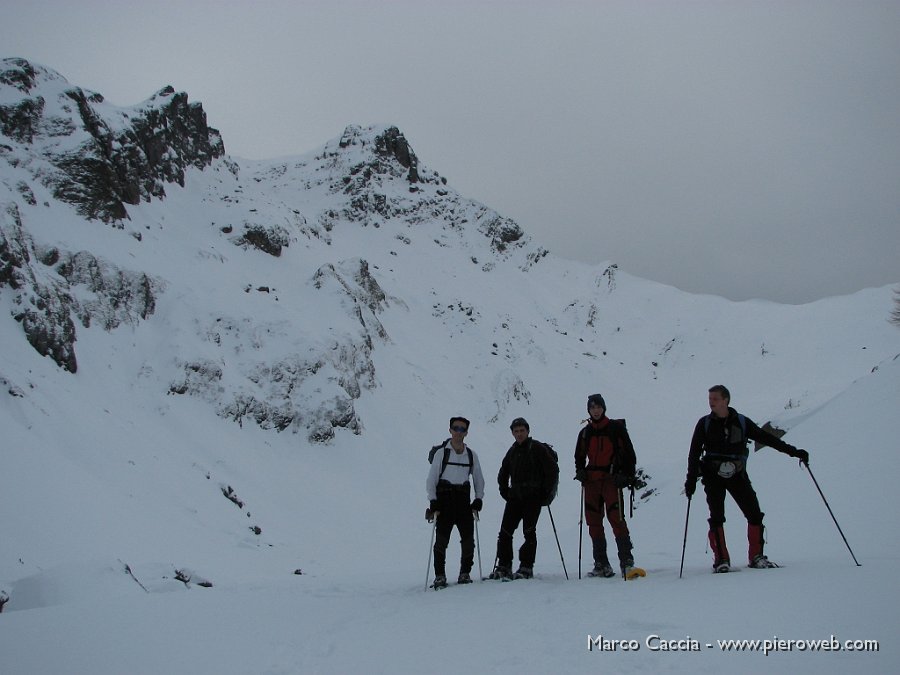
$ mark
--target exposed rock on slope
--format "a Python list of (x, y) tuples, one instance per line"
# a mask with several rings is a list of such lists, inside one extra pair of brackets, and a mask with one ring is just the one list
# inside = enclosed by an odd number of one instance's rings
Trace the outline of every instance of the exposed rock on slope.
[[(513, 221), (454, 192), (441, 175), (424, 167), (399, 128), (350, 126), (319, 150), (284, 162), (244, 162), (225, 156), (222, 138), (207, 123), (203, 107), (167, 86), (139, 105), (120, 107), (108, 104), (100, 94), (75, 87), (55, 71), (19, 59), (0, 61), (0, 291), (10, 293), (8, 307), (34, 349), (71, 373), (77, 371), (76, 341), (97, 327), (110, 332), (126, 326), (137, 332), (162, 311), (169, 323), (153, 334), (178, 333), (182, 338), (153, 348), (157, 363), (146, 363), (141, 374), (157, 373), (160, 392), (206, 400), (220, 416), (242, 423), (250, 419), (264, 429), (303, 431), (312, 441), (328, 441), (339, 427), (359, 433), (363, 426), (354, 402), (377, 385), (374, 351), (391, 340), (381, 320), (389, 298), (367, 253), (398, 255), (398, 249), (415, 257), (461, 251), (463, 264), (479, 273), (491, 273), (498, 264), (526, 270), (547, 255)], [(512, 375), (498, 384), (504, 397), (521, 397), (528, 389)], [(410, 291), (394, 276), (393, 297)], [(279, 284), (247, 280), (275, 275)]]
[[(7, 139), (21, 145), (41, 145), (34, 158), (27, 162), (33, 176), (52, 189), (56, 198), (74, 205), (84, 217), (111, 222), (128, 218), (126, 206), (165, 196), (165, 183), (184, 184), (186, 170), (190, 165), (202, 169), (224, 154), (224, 146), (217, 130), (208, 127), (205, 113), (199, 103), (189, 103), (186, 93), (176, 93), (172, 87), (165, 87), (141, 105), (128, 109), (111, 110), (101, 95), (71, 86), (58, 74), (20, 59), (5, 59), (0, 67), (0, 83), (7, 85), (0, 107), (0, 128)], [(7, 146), (1, 149), (9, 157), (13, 149)]]

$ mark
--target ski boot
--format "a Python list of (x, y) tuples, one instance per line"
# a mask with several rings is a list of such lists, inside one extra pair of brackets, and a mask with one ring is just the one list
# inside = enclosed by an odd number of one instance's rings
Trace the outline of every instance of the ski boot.
[(646, 576), (646, 571), (642, 568), (635, 566), (632, 553), (633, 547), (629, 536), (616, 538), (619, 560), (623, 579), (627, 581)]
[(606, 539), (602, 536), (592, 537), (592, 549), (594, 564), (593, 569), (587, 573), (587, 577), (600, 577), (609, 578), (616, 575), (609, 563), (607, 552), (607, 544)]
[(533, 578), (533, 567), (520, 566), (519, 568), (513, 576), (513, 579), (529, 579)]
[(610, 578), (616, 575), (614, 571), (608, 562), (595, 562), (593, 569), (587, 573), (587, 577), (597, 577)]
[(496, 580), (508, 580), (512, 579), (512, 575), (511, 568), (507, 566), (501, 565), (497, 565), (494, 569), (489, 576), (489, 579)]
[(750, 568), (759, 569), (778, 568), (779, 565), (771, 561), (764, 555), (758, 554), (751, 561), (749, 565)]
[(721, 524), (717, 524), (710, 520), (710, 528), (708, 534), (708, 539), (714, 559), (713, 568), (713, 573), (726, 573), (731, 571), (730, 558), (725, 540), (724, 530)]
[(445, 575), (436, 575), (432, 586), (435, 590), (446, 589), (448, 585), (447, 580)]
[(473, 582), (469, 573), (464, 572), (459, 574), (457, 584), (469, 584)]

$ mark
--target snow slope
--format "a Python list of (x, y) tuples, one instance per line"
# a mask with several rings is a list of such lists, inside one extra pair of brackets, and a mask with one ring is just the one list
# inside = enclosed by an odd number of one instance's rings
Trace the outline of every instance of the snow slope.
[[(58, 563), (36, 571), (29, 559), (18, 565), (34, 572), (5, 585), (13, 599), (0, 619), (4, 673), (190, 673), (346, 672), (363, 666), (374, 672), (540, 672), (544, 671), (693, 672), (894, 672), (899, 662), (892, 640), (898, 592), (891, 580), (900, 553), (895, 534), (897, 460), (891, 444), (900, 380), (900, 362), (891, 360), (857, 382), (791, 431), (789, 439), (812, 450), (812, 467), (862, 567), (855, 566), (809, 477), (788, 458), (766, 449), (752, 457), (752, 475), (767, 515), (770, 557), (786, 565), (781, 569), (711, 576), (700, 500), (692, 506), (684, 578), (677, 578), (685, 501), (674, 487), (636, 511), (632, 525), (638, 559), (650, 572), (642, 581), (577, 579), (577, 490), (565, 482), (553, 509), (570, 578), (566, 581), (545, 513), (539, 526), (540, 547), (535, 581), (509, 583), (483, 582), (438, 593), (423, 590), (429, 528), (420, 518), (424, 463), (389, 456), (366, 436), (320, 457), (249, 428), (200, 439), (197, 430), (213, 431), (216, 421), (169, 414), (152, 438), (137, 433), (126, 446), (97, 448), (100, 421), (115, 434), (115, 410), (86, 410), (82, 420), (65, 420), (77, 439), (65, 451), (39, 451), (53, 446), (54, 428), (10, 440), (10, 448), (29, 446), (5, 472), (4, 514), (14, 505), (41, 506), (14, 519), (30, 523), (27, 539), (4, 518), (4, 551), (29, 549), (45, 560), (65, 541)], [(722, 651), (715, 641), (733, 639), (829, 640), (833, 634), (839, 640), (879, 640), (880, 652)], [(236, 508), (191, 524), (191, 515), (220, 501), (215, 488), (225, 482), (236, 484), (254, 518), (248, 519)], [(501, 508), (492, 494), (479, 527), (481, 565), (489, 567)], [(639, 651), (591, 652), (588, 641), (601, 635), (610, 640), (638, 641)], [(654, 634), (664, 640), (698, 641), (700, 651), (654, 651)], [(175, 567), (214, 582), (211, 589), (172, 580)], [(741, 518), (730, 512), (731, 548), (740, 550)], [(250, 521), (262, 523), (264, 545), (241, 533)], [(173, 503), (179, 490), (196, 495), (193, 503)], [(358, 471), (365, 452), (381, 457)], [(840, 447), (861, 461), (837, 461)], [(123, 569), (127, 563), (147, 593)], [(458, 548), (450, 547), (450, 571)], [(485, 446), (484, 458), (498, 456)]]
[[(6, 190), (35, 246), (90, 254), (161, 281), (153, 316), (106, 330), (97, 322), (77, 328), (78, 372), (66, 373), (24, 340), (12, 290), (0, 288), (0, 427), (4, 438), (0, 458), (0, 589), (11, 597), (0, 617), (2, 673), (340, 673), (363, 668), (373, 672), (834, 672), (896, 672), (900, 663), (892, 640), (899, 592), (890, 580), (900, 557), (896, 534), (896, 412), (900, 407), (900, 332), (887, 323), (893, 289), (885, 287), (795, 307), (691, 295), (628, 275), (606, 260), (592, 267), (555, 258), (489, 208), (460, 196), (421, 164), (415, 192), (394, 163), (361, 181), (377, 129), (349, 128), (342, 137), (303, 157), (264, 163), (220, 158), (205, 170), (189, 169), (184, 186), (166, 185), (166, 197), (130, 206), (121, 230), (85, 220), (33, 181), (34, 205)], [(427, 448), (446, 437), (447, 421), (456, 413), (474, 420), (468, 441), (479, 454), (489, 483), (478, 534), (483, 572), (492, 566), (502, 505), (493, 480), (515, 416), (528, 418), (534, 437), (552, 443), (562, 456), (561, 487), (552, 509), (569, 578), (565, 578), (547, 512), (541, 517), (535, 580), (424, 591), (430, 529), (423, 519)], [(752, 456), (749, 469), (766, 515), (769, 554), (783, 569), (711, 576), (703, 499), (692, 504), (683, 578), (678, 576), (687, 504), (681, 492), (693, 423), (706, 412), (707, 387), (728, 384), (738, 411), (788, 430), (787, 441), (811, 451), (811, 467), (860, 562), (856, 567), (811, 479), (792, 459), (766, 448)], [(640, 581), (578, 579), (579, 493), (570, 456), (589, 394), (599, 391), (628, 426), (654, 494), (638, 501), (631, 526), (637, 560), (650, 574)], [(833, 636), (838, 640), (878, 640), (878, 652), (723, 650), (717, 639), (810, 640)], [(289, 400), (298, 416), (283, 431), (223, 412), (232, 396), (253, 394), (258, 401)], [(247, 222), (277, 229), (288, 243), (277, 257), (234, 242)], [(213, 364), (222, 377), (186, 396), (175, 390), (194, 364)], [(353, 423), (316, 436), (335, 401), (351, 404)], [(729, 501), (727, 532), (735, 559), (743, 544), (743, 519)], [(30, 180), (22, 161), (3, 166), (5, 188)], [(448, 550), (448, 573), (454, 577), (458, 543)], [(637, 651), (595, 640), (637, 641)], [(284, 380), (312, 363), (308, 379)]]

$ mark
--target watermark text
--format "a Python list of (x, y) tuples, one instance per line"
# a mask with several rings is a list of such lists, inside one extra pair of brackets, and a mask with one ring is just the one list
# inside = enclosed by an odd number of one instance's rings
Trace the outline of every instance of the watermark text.
[(767, 656), (777, 652), (880, 652), (880, 645), (877, 640), (867, 639), (857, 639), (841, 640), (834, 635), (820, 639), (791, 639), (775, 637), (763, 639), (727, 639), (705, 642), (689, 636), (674, 638), (667, 638), (654, 634), (646, 636), (643, 640), (613, 638), (599, 634), (595, 636), (588, 634), (587, 639), (587, 649), (591, 652), (635, 652), (643, 650), (654, 652), (699, 652), (707, 650), (714, 650), (726, 652), (760, 652)]

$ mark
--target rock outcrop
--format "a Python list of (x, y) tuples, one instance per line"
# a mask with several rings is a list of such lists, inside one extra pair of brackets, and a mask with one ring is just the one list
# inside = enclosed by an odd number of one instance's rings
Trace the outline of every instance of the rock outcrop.
[[(71, 204), (86, 218), (114, 222), (128, 218), (127, 206), (165, 196), (165, 185), (170, 182), (184, 186), (185, 170), (191, 166), (202, 168), (224, 154), (224, 145), (218, 131), (208, 127), (205, 113), (199, 103), (189, 103), (187, 93), (178, 93), (169, 85), (140, 105), (110, 113), (101, 95), (71, 86), (58, 74), (20, 59), (4, 59), (0, 65), (0, 82), (21, 95), (18, 101), (0, 106), (0, 127), (4, 136), (18, 144), (31, 145), (41, 142), (40, 161), (32, 162), (33, 175), (53, 190), (56, 198)], [(13, 149), (7, 146), (4, 152), (11, 155)]]
[[(391, 339), (380, 318), (390, 303), (375, 266), (368, 263), (367, 249), (405, 248), (427, 258), (434, 247), (466, 250), (462, 263), (487, 274), (501, 261), (527, 270), (546, 254), (511, 220), (450, 190), (444, 177), (425, 168), (398, 128), (350, 126), (319, 150), (291, 161), (245, 163), (226, 156), (220, 133), (208, 126), (203, 107), (167, 86), (137, 106), (121, 107), (108, 104), (102, 95), (76, 87), (54, 71), (21, 59), (4, 59), (0, 67), (0, 291), (11, 294), (10, 311), (34, 349), (70, 373), (77, 371), (76, 340), (97, 328), (111, 332), (125, 326), (138, 333), (161, 312), (173, 323), (151, 333), (151, 342), (169, 333), (180, 336), (153, 350), (158, 360), (140, 368), (140, 377), (158, 377), (159, 393), (202, 399), (221, 416), (241, 424), (249, 420), (267, 430), (303, 432), (311, 442), (328, 442), (341, 427), (358, 434), (364, 426), (354, 402), (377, 385), (374, 351)], [(496, 384), (502, 399), (528, 397), (525, 383), (506, 376)], [(469, 322), (478, 317), (471, 305), (457, 303)], [(166, 205), (187, 180), (174, 208)], [(270, 272), (283, 281), (276, 285), (263, 278)], [(469, 328), (461, 323), (452, 330), (462, 333)]]

